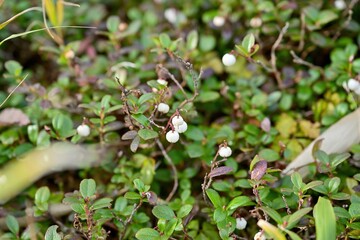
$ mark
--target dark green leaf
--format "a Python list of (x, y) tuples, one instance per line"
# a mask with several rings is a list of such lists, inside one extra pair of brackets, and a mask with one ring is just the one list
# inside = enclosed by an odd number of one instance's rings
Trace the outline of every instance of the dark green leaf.
[(153, 215), (159, 219), (162, 219), (169, 220), (175, 217), (175, 213), (174, 212), (171, 208), (166, 205), (157, 205), (159, 206), (155, 206), (152, 211)]

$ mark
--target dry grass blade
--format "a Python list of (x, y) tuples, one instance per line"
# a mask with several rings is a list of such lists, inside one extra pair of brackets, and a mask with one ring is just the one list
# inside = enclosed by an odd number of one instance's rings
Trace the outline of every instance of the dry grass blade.
[[(0, 24), (0, 30), (4, 28), (7, 25), (18, 17), (28, 12), (36, 10), (38, 11), (42, 11), (42, 9), (38, 7), (32, 7), (30, 8), (29, 8), (15, 15), (6, 21)], [(2, 0), (0, 3), (0, 7), (3, 2)]]
[[(21, 33), (15, 34), (13, 34), (6, 38), (0, 42), (0, 46), (5, 42), (11, 39), (13, 39), (18, 37), (25, 36), (29, 34), (38, 32), (42, 31), (47, 30), (46, 28), (42, 28), (40, 29), (32, 30)], [(78, 26), (57, 26), (55, 27), (50, 27), (50, 29), (63, 28), (77, 28), (92, 29), (96, 29), (96, 27)]]

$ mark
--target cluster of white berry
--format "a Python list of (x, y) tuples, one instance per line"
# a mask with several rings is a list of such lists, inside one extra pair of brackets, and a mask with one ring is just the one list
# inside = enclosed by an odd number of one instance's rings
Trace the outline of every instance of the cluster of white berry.
[(346, 91), (350, 92), (351, 91), (355, 93), (356, 95), (360, 95), (360, 82), (355, 79), (352, 78), (350, 79), (346, 82), (343, 83), (343, 87)]
[(184, 133), (187, 129), (187, 124), (184, 120), (180, 115), (176, 115), (172, 118), (171, 122), (173, 127), (174, 128), (167, 132), (166, 137), (167, 141), (171, 143), (176, 143), (179, 139), (179, 133)]

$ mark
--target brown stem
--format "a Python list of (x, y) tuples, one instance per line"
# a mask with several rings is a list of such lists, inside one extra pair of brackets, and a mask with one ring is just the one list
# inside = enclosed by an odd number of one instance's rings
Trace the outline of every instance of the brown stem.
[(173, 188), (172, 189), (165, 201), (168, 202), (171, 200), (177, 190), (178, 186), (178, 175), (177, 170), (171, 158), (170, 157), (167, 153), (164, 147), (159, 139), (157, 139), (155, 140), (163, 155), (166, 160), (172, 169), (174, 180)]

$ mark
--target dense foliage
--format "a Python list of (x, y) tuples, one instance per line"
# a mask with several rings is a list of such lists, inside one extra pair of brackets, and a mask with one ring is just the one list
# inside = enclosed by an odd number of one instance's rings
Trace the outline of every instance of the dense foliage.
[[(360, 42), (360, 25), (358, 1), (269, 1), (265, 0), (191, 1), (100, 1), (92, 0), (73, 3), (52, 0), (34, 1), (0, 1), (0, 54), (1, 60), (0, 165), (0, 184), (8, 186), (1, 189), (0, 228), (1, 239), (252, 239), (337, 239), (360, 239), (359, 144), (352, 146), (349, 153), (328, 154), (320, 150), (319, 142), (312, 152), (318, 163), (309, 165), (307, 176), (295, 172), (289, 176), (281, 176), (281, 170), (324, 130), (357, 108), (360, 92), (360, 57), (358, 53)], [(32, 184), (5, 203), (6, 190), (14, 185), (6, 180), (6, 166), (36, 149), (49, 150), (56, 142), (65, 142), (64, 152), (74, 144), (97, 158), (87, 167), (71, 167), (76, 170), (62, 171), (62, 167), (46, 166), (44, 172), (52, 174), (43, 177), (37, 171), (41, 166), (30, 160), (27, 168), (16, 169), (16, 177)]]

